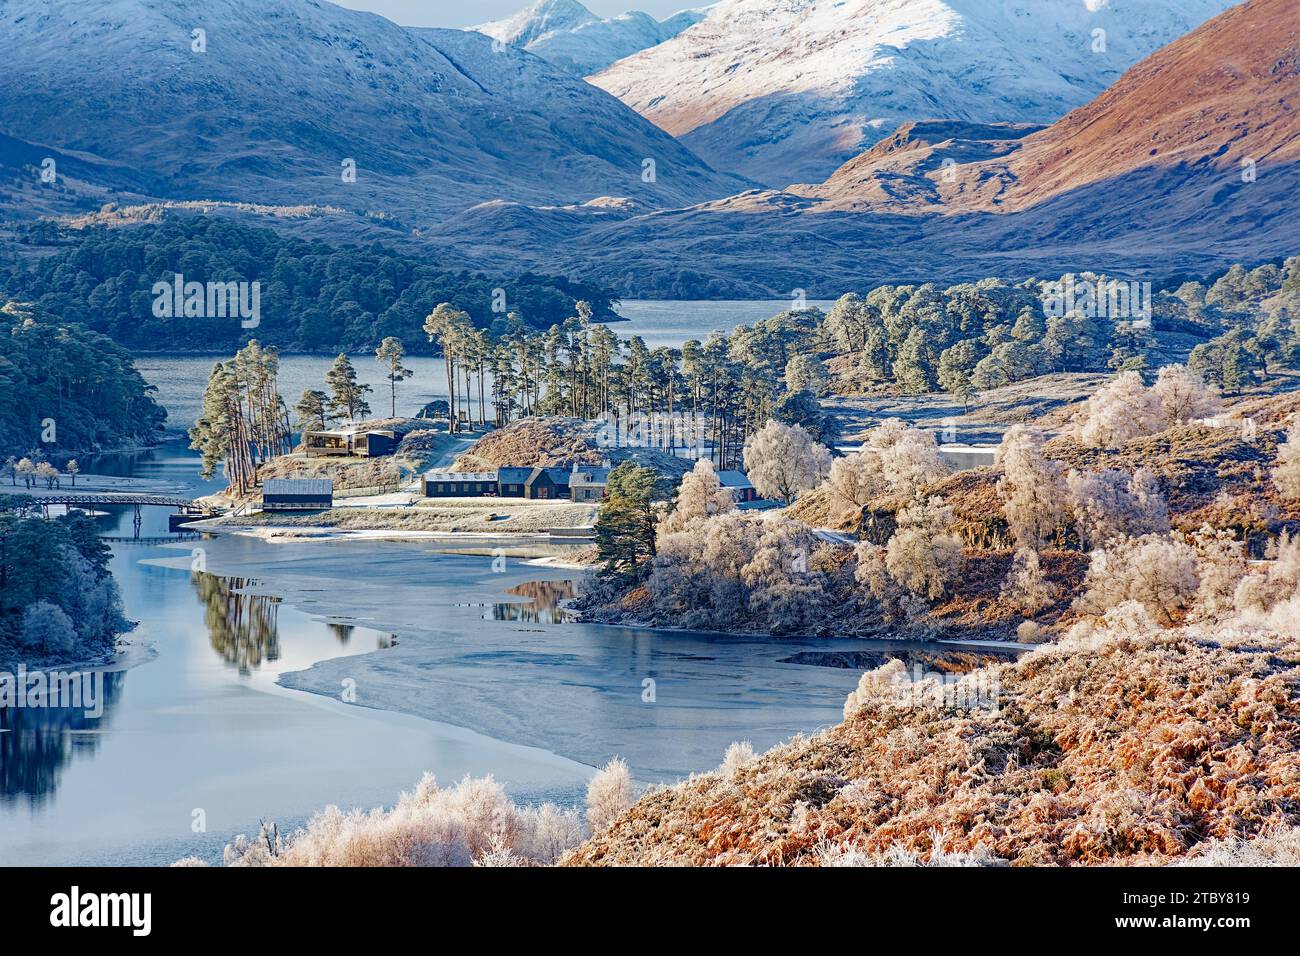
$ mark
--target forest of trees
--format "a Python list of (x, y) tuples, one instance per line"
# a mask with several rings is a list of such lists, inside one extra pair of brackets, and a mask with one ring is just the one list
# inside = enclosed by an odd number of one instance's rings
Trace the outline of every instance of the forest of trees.
[[(611, 294), (601, 286), (562, 278), (526, 274), (508, 279), (445, 269), (423, 257), (406, 254), (376, 243), (361, 247), (339, 247), (291, 238), (222, 218), (194, 216), (120, 229), (95, 228), (59, 234), (64, 246), (29, 269), (14, 268), (0, 279), (0, 290), (12, 298), (34, 302), (53, 313), (107, 335), (135, 351), (235, 351), (252, 336), (280, 349), (315, 353), (375, 349), (387, 335), (405, 339), (413, 352), (430, 353), (428, 342), (418, 337), (422, 320), (438, 302), (455, 300), (479, 328), (503, 318), (505, 308), (518, 313), (532, 328), (546, 328), (571, 314), (577, 299), (592, 303), (598, 317), (610, 314)], [(259, 281), (261, 321), (254, 332), (232, 319), (160, 318), (153, 315), (153, 283), (172, 280), (178, 272), (189, 282)]]
[(23, 496), (0, 495), (0, 664), (20, 660), (27, 662), (70, 662), (96, 658), (112, 650), (116, 636), (132, 626), (125, 620), (117, 587), (108, 568), (110, 549), (99, 537), (93, 520), (78, 511), (46, 520), (37, 512), (30, 512)]
[[(592, 322), (589, 303), (579, 302), (574, 315), (545, 331), (531, 331), (517, 314), (509, 314), (503, 328), (476, 329), (465, 313), (449, 303), (440, 304), (427, 318), (423, 328), (442, 350), (457, 419), (502, 425), (522, 415), (561, 415), (588, 418), (611, 417), (619, 421), (655, 417), (653, 444), (681, 446), (695, 433), (714, 449), (720, 467), (735, 467), (746, 438), (770, 418), (799, 422), (823, 440), (832, 438), (832, 421), (822, 414), (815, 395), (825, 387), (824, 370), (812, 354), (817, 352), (821, 315), (817, 310), (787, 311), (727, 335), (686, 341), (680, 349), (648, 348), (640, 336), (621, 339), (612, 326)], [(792, 389), (786, 369), (797, 357)]]
[[(845, 358), (845, 382), (860, 389), (884, 384), (913, 395), (941, 389), (965, 400), (977, 392), (1051, 372), (1140, 370), (1147, 367), (1147, 353), (1174, 337), (1197, 344), (1191, 365), (1228, 392), (1244, 383), (1252, 368), (1266, 373), (1276, 367), (1296, 365), (1298, 349), (1295, 325), (1300, 322), (1300, 256), (1279, 265), (1266, 264), (1251, 270), (1236, 264), (1211, 283), (1192, 282), (1152, 293), (1150, 325), (1080, 312), (1051, 316), (1043, 308), (1044, 284), (1034, 279), (1016, 285), (994, 278), (942, 288), (933, 284), (877, 287), (863, 296), (852, 292), (841, 297), (826, 316), (824, 347)], [(1061, 278), (1060, 283), (1095, 284), (1107, 279), (1083, 272)]]
[(6, 398), (0, 405), (0, 462), (14, 456), (62, 462), (69, 456), (95, 450), (153, 443), (165, 418), (165, 412), (154, 400), (153, 391), (134, 367), (129, 354), (109, 338), (71, 324), (41, 308), (9, 302), (0, 306), (0, 394)]
[(277, 387), (279, 356), (275, 348), (264, 348), (258, 340), (252, 340), (229, 361), (215, 363), (204, 392), (202, 415), (189, 430), (192, 448), (202, 453), (202, 476), (210, 479), (218, 463), (222, 463), (229, 486), (239, 494), (247, 494), (257, 483), (257, 466), (274, 457), (288, 453), (292, 450), (291, 431), (287, 409)]

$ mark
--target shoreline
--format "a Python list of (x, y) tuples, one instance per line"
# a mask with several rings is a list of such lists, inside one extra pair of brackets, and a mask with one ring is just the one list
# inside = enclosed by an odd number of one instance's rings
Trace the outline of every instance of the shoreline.
[[(186, 529), (216, 535), (224, 534), (255, 538), (270, 543), (325, 541), (432, 540), (483, 544), (487, 542), (552, 543), (586, 543), (588, 539), (554, 535), (547, 532), (475, 532), (455, 531), (342, 528), (281, 525), (207, 525), (203, 522), (193, 522), (186, 525)], [(585, 565), (564, 565), (584, 569)]]
[(724, 631), (656, 625), (640, 622), (612, 622), (584, 619), (579, 612), (574, 612), (577, 616), (573, 623), (673, 634), (704, 635), (718, 637), (768, 641), (774, 644), (787, 640), (823, 640), (853, 642), (878, 642), (902, 645), (911, 645), (913, 649), (921, 649), (941, 647), (947, 650), (998, 651), (1006, 652), (1009, 656), (1017, 656), (1044, 645), (1020, 644), (1014, 641), (1006, 641), (967, 639), (925, 639), (913, 637), (888, 638), (864, 636), (827, 636), (811, 634), (790, 634), (778, 636), (763, 632), (743, 631)]

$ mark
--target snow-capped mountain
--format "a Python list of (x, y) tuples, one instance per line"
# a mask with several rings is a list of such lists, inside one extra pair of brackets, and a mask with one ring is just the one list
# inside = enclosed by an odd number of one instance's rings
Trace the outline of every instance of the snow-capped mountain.
[(1095, 97), (1135, 62), (1231, 6), (1238, 0), (724, 0), (709, 9), (707, 17), (668, 41), (616, 63), (590, 79), (679, 138), (712, 165), (775, 186), (823, 180), (844, 161), (908, 121), (938, 118), (974, 122), (1049, 123)]
[[(697, 200), (735, 189), (735, 180), (716, 174), (678, 143), (611, 96), (541, 60), (512, 48), (495, 50), (489, 37), (459, 30), (408, 30), (374, 14), (348, 10), (317, 0), (113, 0), (89, 5), (83, 0), (2, 0), (0, 9), (0, 111), (5, 133), (16, 140), (84, 158), (88, 176), (106, 164), (122, 171), (115, 178), (147, 186), (154, 198), (244, 200), (278, 204), (324, 204), (358, 212), (382, 212), (416, 228), (471, 204), (499, 198), (541, 204), (582, 202), (605, 195), (626, 196), (652, 207)], [(642, 174), (647, 157), (657, 164), (653, 183)]]
[[(1018, 279), (1091, 271), (1163, 284), (1212, 273), (1234, 262), (1260, 262), (1295, 255), (1300, 225), (1300, 129), (1300, 6), (1293, 0), (1247, 0), (1145, 58), (1099, 96), (1046, 127), (939, 120), (909, 122), (838, 169), (825, 183), (782, 191), (756, 190), (678, 210), (607, 209), (601, 218), (517, 207), (474, 208), (448, 224), (438, 237), (449, 243), (472, 242), (477, 261), (563, 268), (572, 274), (616, 281), (626, 296), (678, 298), (779, 297), (801, 288), (814, 297), (829, 297), (881, 283), (966, 281), (992, 275)], [(492, 237), (509, 235), (508, 248)]]
[(470, 28), (500, 42), (525, 49), (576, 75), (584, 76), (595, 72), (621, 59), (664, 42), (705, 17), (703, 9), (684, 10), (661, 22), (642, 12), (632, 11), (610, 18), (599, 18), (576, 0), (539, 0), (513, 17)]

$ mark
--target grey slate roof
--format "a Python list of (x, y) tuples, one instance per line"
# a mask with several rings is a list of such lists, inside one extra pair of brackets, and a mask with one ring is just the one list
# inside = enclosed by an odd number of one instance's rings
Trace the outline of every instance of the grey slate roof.
[(580, 468), (578, 471), (570, 474), (569, 483), (570, 487), (599, 486), (604, 487), (607, 483), (609, 474), (612, 469), (600, 467), (590, 468)]
[(533, 470), (531, 467), (506, 467), (498, 469), (497, 475), (497, 479), (500, 483), (507, 484), (524, 484), (531, 475)]
[(749, 488), (753, 487), (747, 476), (743, 472), (736, 470), (723, 470), (716, 473), (716, 474), (722, 486), (729, 488)]
[(556, 485), (569, 485), (570, 473), (569, 469), (561, 467), (543, 467), (539, 466), (532, 469), (526, 483), (531, 484), (538, 478), (545, 473)]
[(267, 479), (263, 485), (263, 495), (326, 496), (332, 496), (333, 484), (332, 479)]

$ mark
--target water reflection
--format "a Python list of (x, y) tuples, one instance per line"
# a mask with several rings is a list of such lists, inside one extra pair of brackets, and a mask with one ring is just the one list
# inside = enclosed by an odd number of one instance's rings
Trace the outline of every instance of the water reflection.
[(573, 581), (543, 581), (525, 582), (505, 592), (527, 598), (527, 602), (503, 602), (492, 604), (492, 620), (552, 624), (567, 623), (573, 620), (573, 613), (559, 606), (561, 602), (574, 597), (576, 593)]
[(100, 732), (107, 728), (112, 710), (120, 697), (125, 678), (125, 672), (114, 671), (102, 673), (102, 713), (97, 717), (88, 716), (86, 707), (8, 707), (0, 709), (0, 804), (11, 805), (25, 800), (30, 807), (38, 808), (52, 798), (64, 769), (75, 758), (92, 755), (98, 749)]
[[(208, 572), (191, 572), (191, 582), (202, 605), (210, 644), (221, 658), (246, 678), (265, 663), (281, 662), (286, 650), (282, 645), (279, 619), (280, 597), (252, 592), (259, 584), (251, 578), (217, 576)], [(315, 629), (314, 623), (305, 634), (302, 625), (290, 629), (291, 641), (297, 641), (299, 657), (306, 651), (309, 663), (317, 659), (317, 652), (329, 654), (309, 632)], [(322, 632), (332, 636), (340, 647), (349, 647), (357, 630), (356, 626), (336, 621), (326, 621)], [(396, 645), (396, 635), (362, 630), (363, 634), (375, 633), (375, 648), (382, 649)]]
[(211, 646), (228, 664), (236, 667), (241, 676), (247, 676), (265, 661), (278, 661), (281, 655), (277, 622), (279, 598), (271, 595), (245, 593), (244, 589), (256, 583), (250, 579), (221, 577), (207, 572), (192, 572), (191, 581), (205, 610), (205, 621)]

